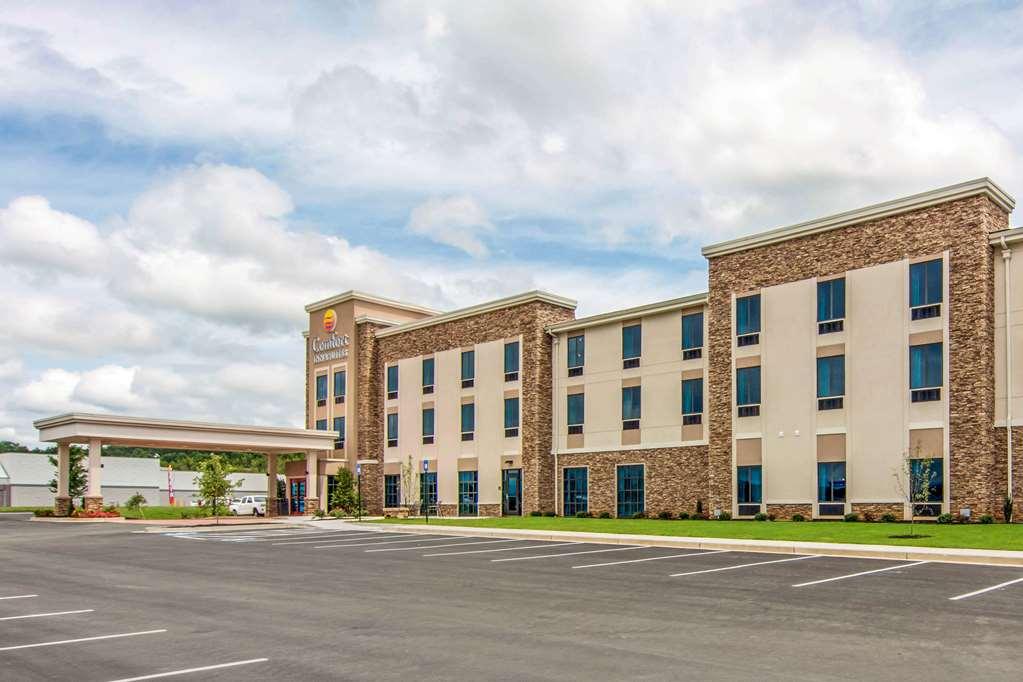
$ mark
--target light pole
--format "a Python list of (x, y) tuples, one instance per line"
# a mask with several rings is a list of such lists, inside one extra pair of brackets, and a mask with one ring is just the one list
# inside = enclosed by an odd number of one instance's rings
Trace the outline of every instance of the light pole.
[(423, 469), (424, 483), (422, 486), (425, 509), (425, 523), (428, 524), (429, 520), (429, 485), (426, 476), (429, 471), (429, 460), (425, 459), (423, 461)]
[(361, 509), (362, 511), (361, 502), (361, 463), (357, 463), (356, 469), (357, 479), (357, 493), (358, 521), (361, 522)]

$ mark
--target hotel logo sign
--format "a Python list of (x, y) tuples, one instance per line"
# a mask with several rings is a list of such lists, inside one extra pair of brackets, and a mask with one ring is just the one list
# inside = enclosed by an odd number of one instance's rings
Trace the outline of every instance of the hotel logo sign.
[(323, 328), (329, 335), (326, 339), (312, 338), (313, 363), (318, 363), (336, 360), (342, 360), (347, 358), (350, 341), (349, 335), (340, 335), (335, 333), (337, 326), (338, 318), (335, 310), (329, 309), (323, 314)]

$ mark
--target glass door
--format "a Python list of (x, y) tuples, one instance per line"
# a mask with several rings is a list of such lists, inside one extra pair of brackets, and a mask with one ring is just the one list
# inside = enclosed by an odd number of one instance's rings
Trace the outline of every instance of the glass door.
[(290, 513), (297, 515), (305, 514), (306, 481), (304, 478), (295, 478), (290, 480)]
[(502, 484), (503, 497), (502, 510), (504, 515), (521, 515), (521, 469), (503, 469)]

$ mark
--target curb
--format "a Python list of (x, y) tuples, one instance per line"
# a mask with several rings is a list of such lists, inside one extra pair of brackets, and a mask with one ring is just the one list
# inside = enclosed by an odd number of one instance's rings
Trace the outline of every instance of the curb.
[(430, 528), (424, 524), (409, 525), (401, 524), (376, 524), (395, 531), (423, 534), (467, 535), (508, 539), (519, 539), (584, 542), (597, 544), (632, 545), (681, 549), (693, 549), (786, 554), (812, 554), (841, 557), (939, 562), (945, 563), (975, 564), (1023, 567), (1023, 551), (989, 550), (909, 546), (865, 545), (852, 544), (692, 537), (594, 533), (563, 531), (544, 531), (521, 529), (499, 529), (441, 525)]

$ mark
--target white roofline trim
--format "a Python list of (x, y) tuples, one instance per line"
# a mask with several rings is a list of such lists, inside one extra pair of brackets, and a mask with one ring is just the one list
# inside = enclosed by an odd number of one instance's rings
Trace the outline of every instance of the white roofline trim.
[(226, 424), (108, 414), (74, 413), (67, 413), (34, 421), (33, 426), (37, 429), (49, 428), (76, 423), (86, 423), (117, 426), (133, 426), (204, 431), (215, 431), (235, 433), (244, 433), (276, 436), (329, 436), (336, 438), (338, 432), (286, 427)]
[(439, 311), (420, 305), (407, 303), (393, 299), (366, 293), (356, 290), (349, 290), (339, 294), (305, 305), (305, 311), (309, 313), (325, 308), (352, 300), (357, 300), (389, 306), (405, 310), (432, 315), (439, 314)]
[(534, 290), (519, 294), (483, 303), (427, 318), (402, 324), (389, 329), (378, 331), (376, 336), (380, 338), (398, 334), (409, 331), (458, 320), (485, 313), (537, 301), (546, 302), (573, 310), (577, 307), (577, 301), (540, 290)]
[(367, 323), (383, 324), (390, 327), (402, 324), (401, 322), (390, 320), (369, 315), (359, 315), (354, 318), (354, 324)]
[(983, 195), (1007, 212), (1012, 212), (1016, 201), (1000, 187), (987, 177), (983, 177), (949, 186), (880, 203), (808, 221), (705, 246), (701, 252), (707, 259), (849, 226), (859, 223), (888, 217), (976, 195)]
[(665, 301), (661, 301), (630, 308), (617, 310), (555, 324), (547, 327), (547, 331), (554, 333), (560, 333), (590, 327), (613, 323), (644, 316), (648, 316), (696, 306), (706, 304), (708, 299), (708, 293), (704, 292)]
[(991, 233), (989, 237), (989, 241), (992, 246), (1000, 246), (1002, 238), (1008, 244), (1023, 241), (1023, 227), (1017, 227)]

